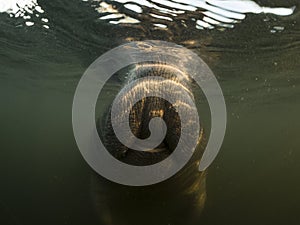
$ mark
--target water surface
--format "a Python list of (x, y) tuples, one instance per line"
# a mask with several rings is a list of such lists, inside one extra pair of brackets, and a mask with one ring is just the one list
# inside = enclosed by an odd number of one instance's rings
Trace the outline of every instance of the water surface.
[[(84, 71), (98, 56), (126, 41), (156, 39), (175, 42), (193, 50), (205, 60), (217, 77), (224, 93), (228, 112), (228, 126), (223, 146), (217, 158), (208, 170), (207, 185), (207, 199), (199, 224), (299, 224), (299, 187), (300, 155), (298, 150), (300, 145), (299, 135), (300, 131), (300, 73), (299, 60), (300, 38), (300, 17), (298, 9), (290, 16), (284, 17), (267, 14), (250, 14), (232, 29), (208, 29), (200, 30), (193, 26), (177, 29), (153, 29), (147, 24), (138, 27), (115, 25), (99, 19), (101, 15), (95, 9), (100, 3), (88, 1), (48, 1), (42, 0), (37, 2), (44, 12), (34, 12), (29, 19), (19, 17), (15, 18), (6, 13), (0, 13), (0, 62), (1, 134), (0, 169), (1, 178), (0, 193), (0, 224), (99, 224), (98, 215), (91, 200), (90, 182), (91, 170), (78, 151), (72, 132), (71, 115), (73, 96), (77, 84)], [(300, 3), (296, 0), (284, 1), (280, 0), (272, 1), (259, 1), (260, 5), (289, 7)]]

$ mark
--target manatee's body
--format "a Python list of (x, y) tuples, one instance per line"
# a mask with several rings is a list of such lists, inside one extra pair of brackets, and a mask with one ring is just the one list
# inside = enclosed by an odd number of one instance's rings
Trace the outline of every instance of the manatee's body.
[[(92, 197), (103, 224), (120, 224), (124, 225), (147, 224), (151, 225), (168, 224), (197, 224), (199, 216), (204, 205), (206, 195), (205, 188), (205, 172), (198, 172), (199, 161), (204, 150), (205, 144), (203, 133), (201, 129), (198, 139), (198, 145), (192, 158), (184, 168), (174, 176), (167, 180), (158, 184), (142, 187), (131, 187), (113, 183), (106, 180), (95, 174), (92, 180)], [(169, 102), (163, 99), (152, 97), (148, 97), (135, 104), (130, 113), (130, 126), (132, 131), (136, 137), (143, 139), (149, 136), (148, 122), (154, 117), (159, 117), (163, 118), (168, 128), (166, 137), (163, 142), (156, 148), (148, 152), (143, 152), (130, 149), (120, 143), (114, 133), (111, 123), (110, 112), (102, 114), (102, 118), (99, 119), (99, 134), (109, 152), (117, 159), (128, 164), (142, 166), (153, 164), (159, 162), (169, 156), (176, 147), (181, 134), (181, 123), (179, 115)], [(168, 88), (172, 89), (173, 87), (178, 86), (184, 91), (188, 91), (191, 98), (194, 99), (192, 92), (192, 82), (188, 75), (183, 75), (175, 68), (165, 65), (152, 63), (136, 66), (130, 73), (124, 83), (124, 87), (120, 91), (125, 101), (129, 100), (134, 94), (132, 91), (141, 91), (148, 88), (160, 88), (156, 80), (143, 83), (139, 83), (135, 88), (129, 90), (125, 88), (126, 85), (136, 79), (144, 77), (159, 76), (168, 79), (170, 82)], [(179, 92), (174, 93), (178, 100), (175, 104), (185, 104), (184, 109), (187, 113), (194, 106), (186, 104), (183, 93)], [(186, 142), (186, 148), (190, 147)]]
[[(227, 1), (205, 0), (186, 1), (182, 0), (170, 1), (135, 1), (103, 0), (97, 10), (101, 15), (100, 19), (113, 24), (122, 24), (126, 26), (127, 41), (137, 40), (154, 39), (158, 38), (175, 42), (191, 48), (203, 47), (210, 42), (210, 36), (203, 37), (202, 33), (197, 30), (234, 28), (237, 24), (245, 18), (247, 13), (272, 13), (280, 16), (293, 14), (294, 8), (276, 8), (262, 7), (251, 1), (237, 1), (233, 0)], [(198, 139), (198, 145), (193, 156), (183, 169), (169, 179), (154, 185), (142, 187), (125, 186), (111, 182), (95, 174), (92, 178), (92, 197), (97, 212), (103, 224), (114, 225), (163, 225), (174, 224), (183, 225), (200, 223), (199, 219), (206, 197), (205, 182), (207, 173), (198, 171), (198, 164), (203, 153), (205, 145), (205, 141), (202, 130), (199, 137), (193, 137)], [(99, 133), (103, 142), (110, 153), (116, 158), (122, 162), (136, 166), (143, 166), (155, 164), (163, 160), (173, 152), (181, 136), (180, 118), (170, 103), (156, 97), (149, 97), (139, 102), (130, 109), (130, 129), (137, 138), (144, 139), (149, 136), (149, 121), (154, 117), (162, 117), (168, 126), (167, 134), (163, 142), (150, 152), (142, 152), (130, 149), (120, 143), (114, 133), (111, 123), (110, 110), (98, 116)], [(123, 81), (120, 91), (125, 102), (131, 99), (136, 93), (131, 90), (140, 91), (148, 88), (163, 91), (168, 88), (172, 91), (174, 87), (180, 87), (188, 92), (193, 99), (192, 81), (188, 76), (177, 72), (175, 67), (151, 63), (137, 66), (129, 73), (129, 77)], [(125, 89), (127, 84), (136, 79), (151, 76), (160, 76), (172, 80), (171, 85), (162, 87), (156, 82), (141, 83), (132, 90)], [(179, 91), (174, 93), (178, 99), (178, 104), (182, 104), (187, 112), (195, 106), (186, 103), (184, 94)], [(207, 61), (215, 61), (215, 57), (211, 53), (202, 55)], [(187, 141), (182, 150), (184, 152), (190, 148)], [(140, 28), (145, 32), (138, 32), (131, 28)], [(123, 41), (124, 36), (118, 38)], [(186, 63), (185, 65), (192, 66), (192, 64)], [(206, 51), (202, 48), (198, 51)], [(182, 59), (188, 59), (182, 55)], [(122, 28), (118, 26), (116, 30)], [(169, 163), (177, 163), (173, 161)]]

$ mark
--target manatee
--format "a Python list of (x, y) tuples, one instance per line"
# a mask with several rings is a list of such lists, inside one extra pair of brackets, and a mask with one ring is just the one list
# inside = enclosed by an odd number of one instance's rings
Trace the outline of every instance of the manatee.
[[(151, 225), (168, 224), (197, 224), (206, 199), (206, 190), (205, 186), (206, 178), (206, 171), (202, 172), (198, 171), (199, 162), (204, 151), (206, 140), (202, 127), (199, 135), (196, 139), (198, 144), (192, 157), (186, 165), (179, 172), (169, 179), (157, 184), (142, 187), (126, 186), (108, 181), (95, 173), (92, 177), (91, 182), (91, 186), (92, 200), (95, 205), (96, 213), (98, 214), (102, 224), (120, 224), (124, 225), (147, 224)], [(138, 102), (130, 110), (130, 114), (129, 121), (132, 132), (136, 137), (142, 139), (146, 138), (150, 135), (148, 127), (151, 119), (155, 117), (159, 117), (163, 119), (167, 126), (167, 133), (162, 143), (148, 152), (133, 150), (123, 145), (117, 138), (112, 127), (110, 112), (111, 110), (110, 105), (105, 112), (99, 113), (97, 120), (97, 126), (98, 132), (105, 146), (112, 156), (125, 163), (137, 166), (143, 166), (157, 163), (165, 159), (174, 151), (181, 136), (181, 121), (178, 113), (170, 103), (163, 99), (155, 97), (147, 97)], [(147, 88), (171, 88), (179, 87), (182, 91), (187, 91), (193, 101), (195, 101), (195, 97), (192, 90), (195, 88), (192, 80), (189, 75), (178, 72), (178, 69), (172, 66), (163, 64), (150, 62), (135, 65), (130, 70), (125, 79), (121, 80), (121, 86), (119, 92), (126, 103), (137, 91)], [(126, 89), (126, 85), (137, 79), (145, 77), (152, 78), (150, 77), (157, 76), (167, 79), (169, 85), (163, 86), (159, 85), (157, 81), (153, 81), (138, 83), (134, 88)], [(183, 104), (187, 113), (194, 105), (187, 104), (185, 97), (181, 91), (174, 93), (178, 99), (177, 104)], [(185, 148), (189, 148), (189, 143), (186, 143)], [(125, 76), (121, 72), (120, 76)]]

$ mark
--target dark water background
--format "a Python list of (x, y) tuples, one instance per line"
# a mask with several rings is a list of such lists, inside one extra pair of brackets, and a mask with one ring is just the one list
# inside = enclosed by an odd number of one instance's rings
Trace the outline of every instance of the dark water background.
[[(24, 20), (17, 18), (9, 18), (7, 14), (0, 14), (0, 99), (1, 104), (0, 153), (0, 224), (6, 225), (45, 224), (99, 224), (97, 214), (91, 202), (90, 183), (91, 170), (78, 151), (72, 132), (71, 115), (73, 95), (77, 84), (84, 71), (98, 56), (131, 38), (140, 40), (153, 38), (183, 44), (204, 58), (217, 77), (224, 93), (228, 112), (228, 126), (223, 146), (217, 158), (208, 170), (207, 187), (207, 200), (200, 224), (300, 224), (300, 196), (299, 192), (300, 182), (300, 119), (300, 68), (299, 64), (300, 42), (300, 15), (298, 10), (291, 16), (282, 18), (268, 15), (251, 15), (234, 29), (221, 32), (217, 30), (201, 31), (192, 29), (188, 32), (184, 31), (180, 34), (159, 32), (159, 36), (136, 29), (109, 25), (96, 19), (100, 16), (91, 6), (90, 2), (51, 0), (53, 1), (38, 1), (45, 11), (45, 15), (49, 20), (50, 29), (43, 29), (38, 21), (31, 27), (24, 26)], [(259, 1), (269, 6), (289, 6), (298, 4), (299, 0), (277, 1)], [(282, 32), (271, 32), (274, 26), (281, 26), (285, 28)]]

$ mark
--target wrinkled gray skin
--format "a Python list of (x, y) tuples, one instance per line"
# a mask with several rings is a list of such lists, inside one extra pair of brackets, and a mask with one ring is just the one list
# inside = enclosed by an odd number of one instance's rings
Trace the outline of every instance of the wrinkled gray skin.
[[(179, 172), (168, 180), (154, 185), (142, 187), (131, 187), (113, 183), (108, 181), (96, 174), (92, 176), (92, 198), (95, 205), (96, 211), (100, 218), (101, 224), (116, 225), (134, 225), (187, 224), (199, 224), (199, 217), (205, 201), (206, 195), (205, 185), (206, 173), (198, 171), (198, 164), (204, 150), (205, 144), (205, 140), (202, 130), (198, 142), (198, 146), (193, 156), (187, 165)], [(176, 147), (178, 141), (180, 137), (180, 119), (176, 111), (169, 103), (164, 100), (159, 98), (152, 97), (144, 99), (136, 104), (131, 110), (130, 119), (130, 125), (133, 133), (139, 138), (147, 138), (149, 135), (148, 124), (151, 118), (158, 116), (164, 119), (168, 128), (166, 137), (162, 144), (150, 152), (142, 152), (129, 149), (121, 144), (115, 136), (111, 125), (110, 116), (110, 110), (102, 114), (98, 121), (98, 128), (99, 134), (107, 149), (113, 156), (121, 161), (129, 164), (142, 166), (156, 163), (168, 157)], [(188, 76), (184, 77), (173, 69), (165, 65), (153, 64), (137, 65), (129, 74), (128, 78), (124, 80), (124, 86), (133, 80), (141, 77), (150, 76), (160, 76), (175, 81), (173, 85), (178, 85), (185, 89), (192, 90), (192, 82)], [(124, 93), (124, 101), (135, 93)], [(156, 84), (154, 81), (151, 85), (156, 89)], [(194, 99), (192, 92), (190, 91), (190, 95)], [(178, 218), (183, 218), (179, 222)], [(180, 92), (178, 98), (181, 98)], [(143, 86), (143, 83), (138, 84)]]

